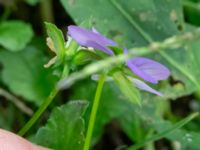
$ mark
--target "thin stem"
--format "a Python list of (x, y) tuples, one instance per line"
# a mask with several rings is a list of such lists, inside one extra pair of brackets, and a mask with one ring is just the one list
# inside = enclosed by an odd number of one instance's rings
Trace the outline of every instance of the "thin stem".
[(52, 101), (57, 94), (59, 90), (58, 90), (56, 86), (52, 91), (49, 96), (42, 104), (32, 117), (19, 132), (18, 134), (21, 136), (22, 136), (27, 133), (27, 132), (35, 123), (46, 109)]
[(93, 102), (92, 111), (91, 111), (89, 123), (87, 132), (85, 141), (83, 150), (89, 150), (90, 145), (93, 131), (94, 126), (97, 112), (98, 108), (101, 95), (103, 87), (105, 81), (105, 77), (106, 78), (104, 74), (102, 74), (98, 82), (97, 88), (96, 90), (95, 97)]
[[(31, 118), (18, 133), (18, 135), (22, 136), (26, 134), (29, 129), (33, 126), (43, 113), (51, 103), (59, 91), (59, 87), (58, 89), (57, 84), (53, 89), (50, 94), (47, 98), (47, 99), (44, 100), (42, 104), (38, 109), (33, 115)], [(65, 77), (66, 76), (68, 76), (69, 70), (68, 71), (68, 66), (69, 65), (65, 64), (63, 70), (63, 71), (60, 77), (61, 79)]]
[[(52, 10), (53, 8), (52, 0), (42, 0), (40, 3), (40, 10), (42, 22), (49, 22), (54, 23), (54, 14)], [(43, 25), (43, 32), (46, 33), (46, 29)]]
[[(181, 35), (174, 36), (167, 39), (162, 42), (154, 42), (149, 45), (150, 46), (144, 47), (137, 47), (129, 51), (127, 55), (122, 54), (104, 59), (86, 66), (86, 67), (81, 70), (81, 71), (70, 74), (71, 75), (67, 77), (60, 81), (58, 85), (61, 89), (70, 87), (73, 84), (77, 81), (96, 73), (97, 72), (99, 72), (105, 69), (105, 68), (110, 69), (115, 66), (124, 63), (128, 58), (132, 58), (138, 56), (142, 56), (151, 53), (159, 52), (161, 50), (170, 50), (181, 47), (192, 41), (194, 41), (200, 39), (200, 27), (192, 32), (188, 32)], [(188, 75), (187, 76), (189, 79)]]

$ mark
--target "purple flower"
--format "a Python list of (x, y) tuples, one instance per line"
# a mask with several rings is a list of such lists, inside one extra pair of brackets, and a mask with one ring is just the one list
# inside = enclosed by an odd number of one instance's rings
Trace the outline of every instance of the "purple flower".
[[(136, 57), (132, 59), (128, 59), (126, 62), (127, 66), (137, 75), (141, 78), (151, 83), (156, 84), (158, 83), (158, 81), (167, 79), (169, 77), (170, 73), (170, 71), (163, 65), (157, 62), (150, 59), (145, 58), (141, 57)], [(127, 53), (127, 49), (124, 49), (124, 53), (126, 54)]]
[[(164, 80), (168, 78), (170, 74), (170, 71), (163, 65), (153, 60), (141, 57), (134, 57), (136, 58), (129, 59), (126, 61), (126, 65), (132, 70), (132, 72), (142, 79), (151, 83), (156, 84), (161, 80)], [(96, 49), (100, 50), (110, 55), (114, 54), (112, 50), (107, 47), (108, 46), (116, 46), (117, 44), (113, 41), (107, 38), (102, 35), (97, 31), (94, 28), (92, 31), (81, 28), (80, 27), (72, 25), (68, 27), (68, 35), (70, 36), (82, 46), (88, 47), (92, 47)], [(161, 93), (152, 88), (142, 81), (134, 78), (130, 78), (136, 87), (138, 88), (160, 96), (162, 95)], [(124, 49), (124, 53), (126, 54), (128, 49)]]
[(135, 57), (137, 58), (130, 59), (126, 61), (128, 67), (137, 75), (141, 78), (151, 83), (156, 84), (161, 80), (165, 80), (169, 75), (170, 73), (168, 69), (163, 65), (157, 62), (150, 59), (145, 58), (141, 57)]
[[(126, 62), (127, 66), (132, 70), (132, 72), (142, 79), (154, 84), (157, 84), (158, 82), (158, 81), (167, 79), (169, 77), (170, 73), (170, 71), (163, 65), (157, 62), (150, 59), (145, 58), (141, 57), (134, 57), (136, 58), (128, 59)], [(142, 81), (138, 80), (133, 80), (134, 83), (137, 88), (138, 86), (138, 88), (155, 94), (160, 96), (163, 95), (159, 92), (153, 89), (146, 84)], [(126, 54), (128, 52), (127, 49), (124, 49), (124, 53)]]
[(68, 35), (70, 36), (78, 43), (82, 46), (95, 48), (96, 49), (101, 50), (106, 53), (110, 55), (112, 55), (114, 54), (111, 49), (108, 48), (108, 46), (113, 46), (118, 45), (115, 42), (105, 37), (98, 32), (94, 29), (92, 31), (78, 27), (78, 26), (71, 25), (69, 26), (68, 27)]

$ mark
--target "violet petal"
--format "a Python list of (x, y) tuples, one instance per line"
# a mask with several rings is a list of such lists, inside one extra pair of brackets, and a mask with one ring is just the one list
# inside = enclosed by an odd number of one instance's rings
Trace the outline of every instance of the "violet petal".
[(112, 50), (111, 50), (105, 46), (99, 44), (93, 41), (87, 41), (87, 45), (88, 47), (92, 47), (96, 49), (100, 50), (110, 55), (113, 55), (114, 54)]
[[(138, 76), (152, 83), (156, 83), (161, 80), (164, 80), (168, 78), (170, 74), (170, 71), (163, 65), (157, 62), (150, 59), (145, 58), (141, 57), (136, 57), (136, 58), (129, 60), (128, 61), (129, 66), (133, 68), (131, 69), (135, 72), (134, 73), (138, 74)], [(131, 64), (133, 65), (130, 65)]]
[(159, 92), (152, 88), (142, 81), (134, 78), (135, 79), (132, 79), (133, 82), (136, 87), (142, 90), (155, 94), (159, 96), (163, 96), (162, 93)]
[[(118, 45), (115, 42), (105, 37), (98, 32), (97, 33), (96, 29), (92, 29), (94, 30), (92, 31), (82, 28), (78, 27), (78, 26), (77, 26), (72, 25), (68, 26), (68, 35), (70, 36), (82, 46), (88, 47), (92, 47), (96, 49), (102, 50), (107, 53), (110, 54), (112, 53), (107, 51), (109, 50), (112, 51), (106, 46), (113, 46)], [(104, 49), (99, 49), (102, 48)]]
[[(153, 60), (142, 57), (134, 57), (136, 58), (128, 59), (126, 62), (127, 66), (138, 76), (143, 79), (147, 81), (155, 84), (158, 83), (159, 80), (164, 80), (168, 78), (170, 74), (170, 71), (163, 65)], [(127, 54), (128, 52), (126, 48), (124, 48), (124, 53)]]

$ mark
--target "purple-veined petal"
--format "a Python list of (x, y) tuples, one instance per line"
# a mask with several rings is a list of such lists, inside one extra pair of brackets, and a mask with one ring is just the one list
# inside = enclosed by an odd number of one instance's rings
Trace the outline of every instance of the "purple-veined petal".
[[(82, 28), (81, 28), (77, 26), (72, 25), (68, 26), (68, 35), (70, 36), (82, 46), (88, 47), (92, 47), (96, 49), (102, 50), (107, 53), (109, 49), (111, 51), (107, 46), (113, 46), (118, 45), (115, 42), (107, 38), (102, 35), (95, 29), (92, 30), (92, 31)], [(111, 52), (110, 52), (107, 54), (111, 54)], [(104, 49), (99, 49), (102, 48)]]
[(156, 83), (161, 80), (164, 80), (168, 78), (170, 74), (170, 71), (163, 65), (157, 62), (150, 59), (145, 58), (141, 57), (137, 57), (133, 59), (132, 59), (127, 62), (134, 72), (136, 74), (140, 77), (147, 81), (151, 82), (152, 83)]
[(135, 66), (132, 62), (132, 60), (127, 60), (126, 63), (127, 65), (134, 73), (135, 74), (141, 78), (147, 81), (155, 84), (159, 82), (153, 78), (149, 75), (139, 68), (137, 67), (139, 66)]
[(152, 88), (142, 81), (134, 78), (135, 79), (132, 79), (133, 82), (136, 87), (142, 90), (155, 94), (159, 96), (163, 96), (162, 93), (159, 92)]
[[(147, 81), (155, 84), (159, 82), (158, 81), (167, 79), (169, 77), (170, 73), (170, 71), (163, 65), (153, 60), (142, 57), (134, 57), (136, 58), (128, 59), (126, 62), (127, 66), (138, 76), (143, 79)], [(124, 53), (127, 54), (127, 52), (128, 52), (126, 48), (124, 48)]]

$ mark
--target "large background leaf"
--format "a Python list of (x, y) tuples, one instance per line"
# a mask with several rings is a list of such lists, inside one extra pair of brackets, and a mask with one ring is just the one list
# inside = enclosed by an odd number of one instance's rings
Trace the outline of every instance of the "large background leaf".
[(4, 50), (0, 51), (0, 62), (1, 62), (3, 66), (2, 73), (2, 78), (3, 82), (7, 85), (10, 90), (17, 95), (24, 97), (26, 101), (27, 100), (34, 102), (35, 104), (39, 104), (48, 96), (54, 85), (56, 80), (54, 76), (50, 74), (51, 70), (47, 69), (46, 70), (43, 66), (46, 61), (46, 60), (42, 52), (41, 52), (33, 46), (29, 46), (23, 51), (15, 53), (7, 51)]
[(147, 44), (149, 42), (148, 39), (150, 38), (154, 40), (161, 40), (177, 32), (177, 24), (181, 22), (181, 6), (179, 0), (172, 1), (174, 0), (164, 1), (166, 0), (151, 0), (147, 1), (145, 0), (137, 1), (127, 0), (126, 2), (122, 0), (95, 0), (97, 1), (89, 0), (78, 0), (74, 3), (70, 3), (70, 1), (61, 0), (62, 3), (67, 12), (71, 15), (75, 22), (78, 24), (91, 17), (93, 22), (93, 25), (102, 32), (108, 34), (114, 38), (120, 38), (120, 40), (124, 39), (123, 44), (130, 47)]
[(4, 46), (6, 48), (11, 51), (18, 51), (24, 49), (28, 42), (30, 42), (31, 38), (33, 37), (33, 33), (32, 29), (30, 25), (21, 21), (8, 21), (0, 24), (0, 45)]

